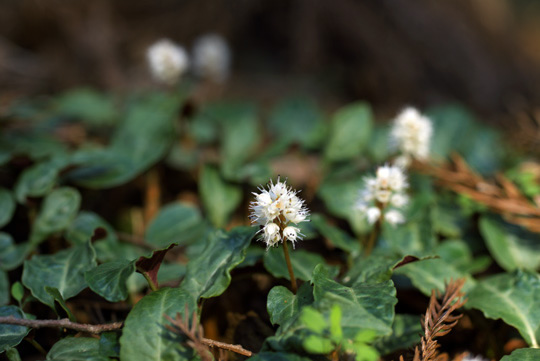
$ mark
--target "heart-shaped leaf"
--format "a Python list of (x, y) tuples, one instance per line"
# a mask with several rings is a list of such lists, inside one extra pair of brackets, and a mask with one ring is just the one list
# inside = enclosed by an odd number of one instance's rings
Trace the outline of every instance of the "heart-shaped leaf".
[(207, 298), (218, 296), (225, 291), (229, 284), (231, 279), (230, 272), (233, 268), (242, 262), (245, 257), (247, 248), (256, 231), (253, 227), (238, 227), (226, 233), (224, 231), (218, 230), (209, 236), (205, 249), (194, 259), (190, 260), (182, 287), (198, 297)]
[(46, 356), (46, 361), (111, 361), (107, 356), (101, 354), (99, 346), (99, 340), (94, 338), (82, 337), (68, 337), (56, 342)]
[(126, 299), (128, 295), (127, 280), (135, 271), (135, 261), (121, 260), (104, 263), (95, 268), (90, 270), (85, 273), (85, 279), (91, 289), (102, 297), (111, 302), (118, 302)]
[(29, 260), (25, 261), (22, 277), (23, 284), (31, 291), (34, 296), (42, 302), (54, 308), (54, 299), (46, 290), (46, 286), (56, 288), (65, 300), (76, 295), (87, 286), (84, 276), (85, 272), (96, 266), (95, 253), (92, 244), (88, 243), (80, 245), (56, 253), (51, 255), (35, 255)]

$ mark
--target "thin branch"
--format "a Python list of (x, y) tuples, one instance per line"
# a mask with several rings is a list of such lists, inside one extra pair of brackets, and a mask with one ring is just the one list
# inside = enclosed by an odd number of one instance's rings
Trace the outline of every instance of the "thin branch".
[(218, 348), (234, 352), (249, 357), (253, 355), (253, 352), (245, 349), (240, 345), (229, 344), (205, 338), (202, 338), (201, 341), (206, 345), (212, 347), (218, 347)]
[(96, 325), (76, 323), (71, 321), (67, 318), (58, 320), (38, 320), (22, 319), (11, 316), (6, 316), (4, 317), (0, 317), (0, 324), (7, 324), (23, 326), (34, 328), (63, 328), (70, 329), (81, 332), (85, 332), (93, 334), (98, 334), (104, 332), (118, 330), (123, 327), (123, 322), (116, 322), (108, 324), (100, 324)]

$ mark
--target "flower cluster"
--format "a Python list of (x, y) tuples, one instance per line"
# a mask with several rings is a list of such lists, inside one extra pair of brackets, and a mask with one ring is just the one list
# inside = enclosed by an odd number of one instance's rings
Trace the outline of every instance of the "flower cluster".
[(408, 187), (407, 179), (401, 168), (396, 166), (385, 166), (377, 168), (376, 177), (368, 177), (364, 179), (365, 187), (361, 190), (360, 197), (356, 206), (366, 217), (370, 224), (377, 222), (382, 216), (385, 221), (393, 225), (405, 222), (403, 214), (398, 210), (405, 206), (408, 202), (408, 198), (405, 192)]
[(392, 147), (398, 150), (402, 153), (401, 157), (397, 159), (397, 164), (404, 166), (408, 165), (412, 158), (423, 160), (429, 157), (429, 153), (430, 141), (433, 131), (430, 119), (420, 114), (418, 110), (411, 107), (407, 107), (397, 116), (390, 134)]
[(196, 41), (193, 50), (193, 61), (195, 74), (202, 78), (208, 79), (220, 83), (224, 82), (228, 78), (231, 59), (230, 50), (225, 40), (220, 36), (216, 34), (209, 34), (200, 37)]
[(182, 47), (167, 39), (163, 39), (150, 46), (147, 51), (147, 58), (151, 72), (155, 79), (161, 82), (171, 85), (177, 82), (179, 78), (187, 69), (189, 65), (189, 61), (187, 53)]
[(286, 185), (286, 181), (282, 182), (278, 179), (275, 185), (271, 179), (268, 189), (259, 186), (260, 193), (253, 193), (256, 198), (250, 205), (251, 213), (250, 218), (253, 224), (264, 226), (259, 232), (261, 233), (260, 239), (266, 243), (267, 247), (271, 247), (288, 240), (294, 243), (297, 239), (301, 239), (300, 229), (289, 224), (296, 224), (306, 221), (309, 214), (303, 200), (298, 197), (296, 191)]

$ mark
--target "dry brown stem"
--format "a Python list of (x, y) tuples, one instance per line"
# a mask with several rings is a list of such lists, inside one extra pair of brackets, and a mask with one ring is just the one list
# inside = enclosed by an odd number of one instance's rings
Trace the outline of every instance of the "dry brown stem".
[(437, 181), (437, 183), (457, 193), (467, 195), (475, 201), (484, 205), (493, 211), (502, 215), (507, 221), (524, 227), (533, 232), (540, 233), (540, 208), (528, 200), (514, 184), (502, 174), (497, 174), (496, 179), (497, 183), (490, 183), (472, 170), (467, 164), (463, 158), (456, 154), (452, 154), (452, 162), (439, 165), (415, 162), (414, 169), (426, 174), (433, 176)]
[(123, 322), (116, 322), (108, 324), (94, 325), (77, 323), (73, 322), (68, 319), (52, 320), (33, 320), (16, 318), (12, 316), (6, 316), (4, 317), (0, 317), (0, 324), (7, 324), (24, 326), (34, 328), (64, 328), (86, 333), (97, 334), (104, 332), (118, 330), (123, 327)]
[(196, 310), (191, 316), (191, 326), (189, 325), (190, 321), (189, 312), (186, 304), (183, 318), (179, 313), (176, 314), (176, 318), (174, 319), (167, 315), (163, 315), (172, 325), (165, 326), (172, 332), (179, 333), (179, 331), (184, 334), (190, 339), (186, 343), (195, 350), (200, 356), (202, 361), (212, 361), (213, 359), (209, 350), (208, 347), (216, 347), (220, 349), (234, 352), (246, 356), (252, 356), (252, 352), (243, 348), (241, 345), (235, 345), (221, 342), (209, 339), (203, 337), (203, 327), (198, 323)]

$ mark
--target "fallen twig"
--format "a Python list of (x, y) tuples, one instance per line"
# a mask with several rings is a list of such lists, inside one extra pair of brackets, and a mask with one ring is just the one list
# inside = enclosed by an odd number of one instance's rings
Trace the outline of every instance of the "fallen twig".
[(123, 322), (117, 322), (106, 324), (100, 324), (96, 325), (76, 323), (66, 318), (57, 320), (34, 320), (17, 318), (12, 316), (7, 316), (3, 317), (0, 317), (0, 324), (7, 324), (24, 326), (34, 328), (62, 328), (71, 329), (76, 331), (97, 334), (104, 332), (118, 330), (123, 327)]

